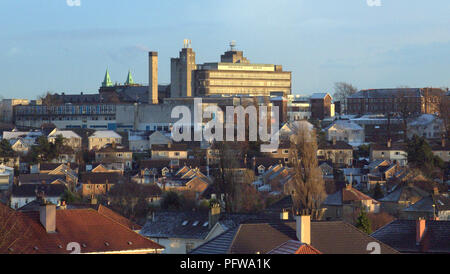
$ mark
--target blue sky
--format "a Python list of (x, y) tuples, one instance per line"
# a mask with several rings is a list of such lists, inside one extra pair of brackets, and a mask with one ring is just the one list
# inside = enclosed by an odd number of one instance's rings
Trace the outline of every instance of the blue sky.
[(327, 91), (331, 92), (335, 81), (346, 81), (360, 88), (381, 88), (403, 86), (419, 87), (430, 86), (438, 87), (450, 86), (450, 0), (381, 0), (381, 6), (369, 6), (366, 0), (239, 0), (127, 0), (81, 0), (80, 7), (71, 7), (63, 0), (1, 0), (0, 5), (0, 97), (9, 98), (23, 97), (33, 99), (47, 91), (73, 93), (96, 93), (107, 67), (114, 82), (124, 82), (129, 68), (132, 72), (135, 81), (146, 84), (148, 80), (147, 50), (159, 51), (159, 78), (161, 83), (170, 83), (170, 57), (177, 57), (184, 38), (189, 38), (197, 55), (197, 63), (218, 61), (230, 41), (237, 40), (237, 46), (252, 62), (281, 64), (285, 70), (292, 71), (294, 93), (303, 94)]

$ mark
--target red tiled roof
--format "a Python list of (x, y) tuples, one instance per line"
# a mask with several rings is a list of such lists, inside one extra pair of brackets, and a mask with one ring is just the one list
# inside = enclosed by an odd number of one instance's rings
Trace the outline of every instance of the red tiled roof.
[(351, 187), (351, 188), (344, 187), (342, 190), (342, 200), (344, 203), (348, 201), (356, 201), (371, 200), (375, 203), (379, 203), (376, 200)]
[(305, 244), (304, 244), (294, 253), (297, 254), (323, 254), (320, 251), (309, 245)]
[[(73, 250), (66, 250), (68, 244), (72, 242), (79, 243), (81, 247), (81, 253), (124, 252), (139, 252), (152, 253), (165, 248), (164, 247), (150, 240), (131, 230), (127, 227), (112, 219), (101, 214), (93, 209), (74, 209), (72, 210), (56, 210), (56, 233), (47, 233), (39, 220), (39, 212), (15, 212), (11, 210), (14, 217), (21, 225), (19, 230), (27, 232), (29, 236), (23, 237), (19, 237), (5, 246), (0, 246), (0, 253), (20, 253), (33, 254), (37, 253), (46, 254), (68, 254)], [(0, 209), (4, 209), (1, 204)]]

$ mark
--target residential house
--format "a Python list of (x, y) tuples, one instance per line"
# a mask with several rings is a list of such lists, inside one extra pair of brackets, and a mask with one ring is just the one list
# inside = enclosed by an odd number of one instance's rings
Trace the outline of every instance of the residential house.
[(21, 138), (17, 138), (19, 139), (9, 139), (10, 144), (13, 151), (14, 150), (17, 154), (21, 155), (25, 155), (30, 151), (33, 144), (33, 143), (28, 142)]
[(390, 193), (389, 193), (384, 197), (378, 200), (381, 202), (381, 209), (391, 215), (395, 216), (399, 216), (401, 210), (417, 202), (423, 198), (429, 196), (429, 193), (415, 186), (411, 183), (400, 183), (393, 188)]
[(111, 145), (114, 144), (121, 144), (122, 142), (122, 137), (118, 134), (115, 132), (111, 130), (103, 130), (99, 131), (95, 131), (88, 139), (88, 149), (91, 150), (98, 150), (104, 147), (109, 144)]
[(188, 150), (186, 145), (182, 144), (173, 144), (169, 143), (168, 145), (152, 145), (151, 150), (151, 159), (187, 159), (188, 157)]
[(235, 228), (242, 222), (254, 217), (250, 215), (220, 213), (220, 207), (212, 207), (209, 213), (199, 212), (155, 212), (140, 231), (140, 234), (166, 247), (163, 253), (170, 254), (184, 254), (188, 253), (197, 247), (226, 231)]
[(7, 214), (11, 215), (11, 222), (6, 225), (11, 227), (11, 237), (5, 239), (6, 244), (0, 247), (0, 253), (5, 254), (68, 254), (72, 253), (93, 254), (137, 254), (160, 253), (164, 250), (163, 246), (148, 239), (133, 231), (120, 220), (108, 214), (103, 213), (91, 208), (79, 209), (61, 209), (57, 210), (55, 205), (47, 204), (40, 206), (39, 211), (15, 212), (0, 204), (1, 210), (8, 210)]
[(353, 160), (353, 150), (352, 146), (347, 143), (343, 141), (336, 141), (335, 138), (332, 142), (328, 142), (321, 144), (319, 144), (317, 152), (318, 159), (322, 161), (326, 161), (330, 160), (334, 165), (341, 167), (352, 166)]
[(199, 246), (191, 251), (190, 254), (265, 254), (279, 247), (289, 241), (297, 241), (310, 246), (324, 254), (369, 254), (375, 252), (369, 247), (374, 244), (379, 246), (379, 254), (397, 254), (398, 251), (359, 230), (355, 227), (343, 221), (311, 221), (309, 216), (295, 216), (296, 221), (273, 220), (254, 222), (249, 221), (235, 228), (227, 230), (213, 239)]
[(136, 152), (144, 152), (148, 151), (150, 147), (149, 144), (149, 137), (151, 133), (150, 131), (128, 131), (128, 141), (129, 145), (128, 146), (131, 151)]
[(327, 141), (333, 141), (333, 139), (339, 141), (343, 141), (349, 144), (354, 147), (361, 146), (365, 141), (364, 128), (350, 120), (336, 120), (329, 126), (325, 129)]
[(450, 254), (450, 221), (440, 221), (420, 219), (421, 220), (395, 220), (372, 233), (371, 236), (387, 245), (391, 246), (402, 253)]
[(57, 180), (49, 184), (27, 184), (13, 185), (11, 194), (10, 201), (11, 208), (17, 209), (37, 199), (37, 193), (42, 192), (45, 199), (49, 202), (56, 204), (60, 204), (63, 196), (67, 188), (65, 184), (58, 180)]
[(97, 163), (108, 164), (114, 164), (119, 167), (120, 170), (126, 170), (132, 169), (133, 153), (129, 150), (122, 146), (111, 145), (107, 145), (102, 148), (96, 151), (95, 152), (95, 160)]
[(64, 140), (63, 144), (71, 148), (75, 151), (77, 151), (81, 150), (82, 146), (82, 139), (79, 135), (74, 132), (70, 130), (60, 130), (56, 128), (52, 130), (48, 136), (48, 141), (52, 143), (54, 143), (56, 139), (59, 136), (63, 136)]
[(14, 179), (14, 169), (10, 167), (0, 164), (0, 191), (7, 190), (9, 190), (12, 186)]
[(407, 135), (410, 140), (414, 135), (428, 139), (439, 139), (445, 131), (442, 119), (439, 119), (436, 115), (432, 114), (423, 114), (408, 123)]
[(406, 145), (403, 143), (393, 143), (389, 139), (386, 144), (372, 144), (370, 147), (370, 161), (379, 160), (388, 160), (395, 163), (399, 163), (400, 166), (407, 166), (408, 162), (408, 155), (406, 149)]
[(445, 220), (450, 221), (450, 199), (448, 193), (440, 194), (437, 188), (434, 188), (434, 192), (430, 195), (423, 198), (410, 206), (405, 208), (400, 211), (400, 219), (415, 220), (420, 218), (428, 220)]
[(346, 187), (339, 190), (333, 194), (328, 195), (322, 204), (322, 208), (324, 208), (324, 218), (328, 220), (343, 220), (349, 223), (353, 223), (355, 219), (359, 213), (361, 209), (371, 213), (378, 213), (380, 210), (380, 202), (379, 202), (357, 190), (350, 185), (347, 185)]
[(114, 172), (101, 173), (85, 172), (86, 173), (81, 173), (79, 181), (81, 185), (80, 191), (82, 196), (90, 198), (95, 197), (101, 195), (105, 195), (115, 184), (120, 183), (125, 183), (125, 178), (121, 174)]
[(153, 131), (155, 132), (151, 133), (148, 140), (149, 140), (149, 148), (152, 148), (153, 145), (166, 145), (166, 146), (172, 143), (173, 143), (171, 138), (169, 134), (165, 134), (164, 132), (160, 131)]

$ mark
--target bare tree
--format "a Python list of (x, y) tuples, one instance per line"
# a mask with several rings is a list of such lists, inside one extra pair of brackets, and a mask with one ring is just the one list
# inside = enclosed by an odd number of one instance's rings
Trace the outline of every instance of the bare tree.
[(325, 197), (325, 184), (323, 180), (322, 172), (318, 166), (317, 153), (318, 148), (316, 138), (315, 130), (299, 130), (291, 140), (291, 148), (290, 159), (293, 166), (293, 178), (288, 186), (292, 197), (294, 213), (309, 215), (315, 219), (320, 219), (322, 215), (321, 204)]
[(336, 82), (334, 86), (335, 92), (332, 96), (336, 99), (334, 100), (339, 100), (341, 104), (341, 114), (346, 112), (347, 110), (347, 98), (357, 92), (357, 88), (352, 85), (348, 83), (342, 82)]
[(439, 101), (439, 107), (438, 105), (439, 113), (439, 117), (442, 119), (444, 132), (445, 133), (447, 138), (450, 138), (450, 96), (443, 94), (445, 95), (442, 95)]

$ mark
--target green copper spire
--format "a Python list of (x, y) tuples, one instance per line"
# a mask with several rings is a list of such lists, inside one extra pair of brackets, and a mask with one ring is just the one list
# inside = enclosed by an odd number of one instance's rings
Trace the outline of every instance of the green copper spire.
[(113, 86), (113, 84), (110, 78), (110, 76), (107, 68), (106, 73), (104, 79), (104, 81), (102, 83), (102, 87), (108, 87)]
[(125, 81), (125, 85), (130, 85), (134, 84), (133, 77), (132, 79), (131, 71), (129, 70), (126, 82)]

